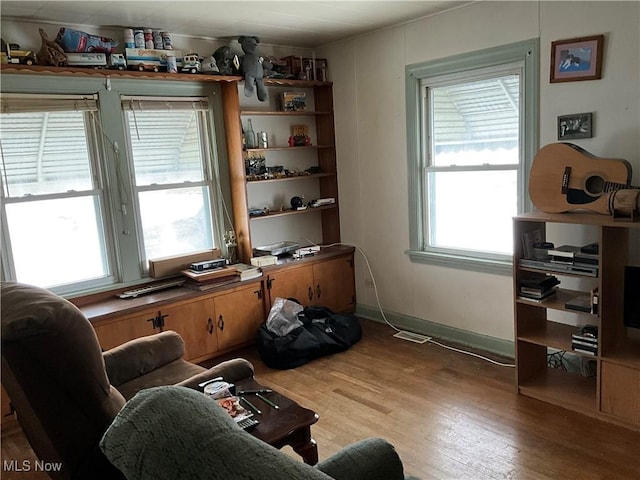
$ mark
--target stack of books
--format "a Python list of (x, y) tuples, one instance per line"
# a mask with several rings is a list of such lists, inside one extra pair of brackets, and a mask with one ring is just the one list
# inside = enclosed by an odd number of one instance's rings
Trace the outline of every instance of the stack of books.
[(239, 272), (241, 281), (257, 278), (262, 276), (262, 270), (257, 266), (239, 263), (233, 265)]
[(539, 302), (555, 294), (557, 290), (557, 285), (560, 284), (560, 280), (553, 275), (539, 274), (529, 274), (521, 278), (518, 282), (518, 291), (519, 297), (526, 300)]
[(187, 277), (183, 286), (195, 290), (202, 291), (212, 289), (221, 286), (240, 281), (240, 272), (232, 266), (226, 266), (220, 268), (198, 272), (191, 270), (184, 270), (180, 273)]
[(595, 325), (585, 325), (572, 335), (572, 347), (573, 351), (588, 355), (595, 356), (598, 354), (598, 327)]

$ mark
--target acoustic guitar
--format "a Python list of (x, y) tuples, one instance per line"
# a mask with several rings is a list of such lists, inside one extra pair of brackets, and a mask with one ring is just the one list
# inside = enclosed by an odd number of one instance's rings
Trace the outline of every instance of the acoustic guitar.
[(530, 175), (529, 188), (530, 198), (537, 209), (549, 213), (558, 213), (576, 210), (586, 210), (606, 214), (611, 214), (610, 201), (611, 193), (621, 189), (634, 189), (630, 184), (632, 172), (630, 163), (623, 159), (605, 159), (597, 157), (576, 145), (568, 143), (554, 143), (546, 146), (539, 150), (534, 159)]

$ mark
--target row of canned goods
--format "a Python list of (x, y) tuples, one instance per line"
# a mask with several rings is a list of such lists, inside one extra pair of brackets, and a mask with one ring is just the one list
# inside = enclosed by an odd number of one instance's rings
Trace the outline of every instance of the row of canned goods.
[(124, 30), (125, 48), (141, 48), (161, 50), (173, 50), (172, 38), (169, 32), (163, 32), (150, 29), (134, 29), (128, 28)]

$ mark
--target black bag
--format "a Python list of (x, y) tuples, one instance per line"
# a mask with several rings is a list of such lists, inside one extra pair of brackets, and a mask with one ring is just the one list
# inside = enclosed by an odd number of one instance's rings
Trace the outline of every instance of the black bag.
[(303, 325), (282, 336), (278, 336), (267, 329), (266, 324), (262, 324), (259, 330), (257, 338), (257, 345), (261, 358), (270, 368), (285, 369), (295, 368), (319, 357), (346, 350), (361, 339), (362, 335), (361, 326), (357, 317), (351, 314), (337, 314), (325, 307), (306, 307), (298, 316)]

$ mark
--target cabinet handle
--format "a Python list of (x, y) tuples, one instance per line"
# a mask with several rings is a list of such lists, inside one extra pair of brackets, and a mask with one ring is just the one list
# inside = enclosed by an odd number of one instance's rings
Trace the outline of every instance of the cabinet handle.
[(317, 284), (316, 289), (316, 295), (317, 299), (320, 299), (321, 295), (321, 289), (319, 284)]
[(262, 300), (262, 290), (258, 290), (254, 291), (254, 294), (256, 294), (258, 299), (261, 300)]
[(311, 301), (313, 298), (313, 291), (311, 285), (308, 289), (308, 299)]
[(219, 315), (218, 323), (218, 327), (222, 332), (224, 329), (224, 319), (222, 315), (222, 314)]
[(210, 335), (212, 334), (214, 329), (213, 324), (213, 322), (211, 318), (210, 317), (208, 318), (207, 327), (208, 332)]

